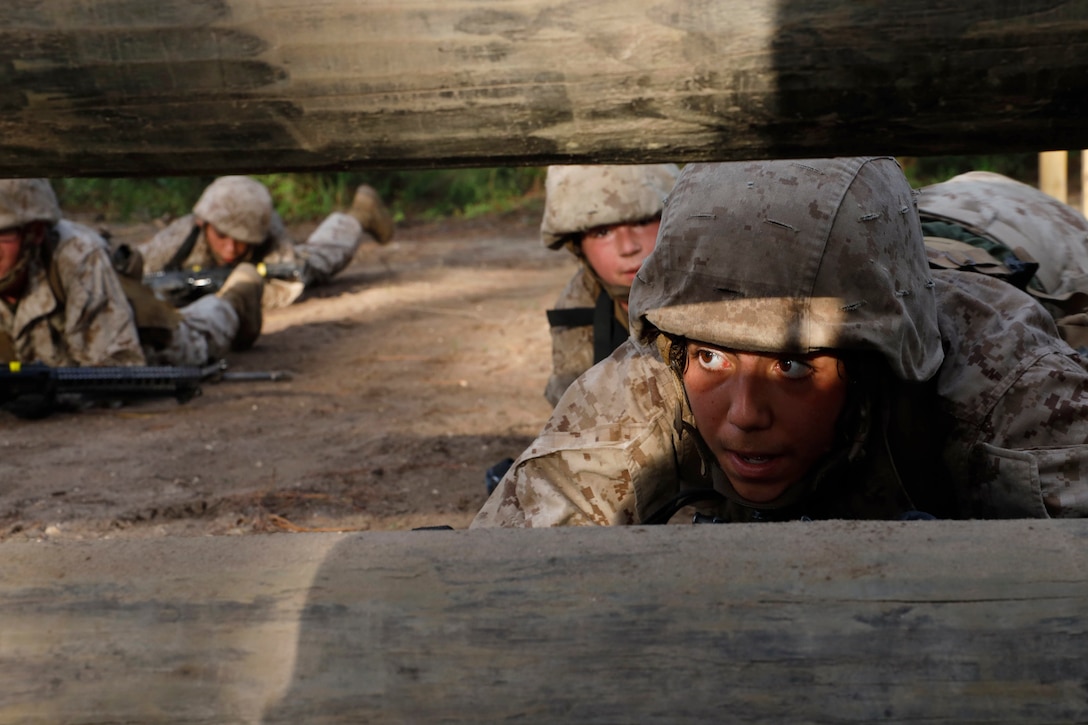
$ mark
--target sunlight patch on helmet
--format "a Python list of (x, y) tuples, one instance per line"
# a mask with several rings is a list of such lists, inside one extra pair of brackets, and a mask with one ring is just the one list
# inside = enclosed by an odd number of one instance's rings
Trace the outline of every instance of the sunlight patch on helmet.
[(865, 305), (863, 300), (848, 300), (832, 297), (812, 298), (752, 298), (723, 300), (672, 306), (647, 312), (646, 318), (661, 331), (732, 349), (763, 352), (807, 352), (819, 349), (834, 349), (838, 347), (844, 327), (857, 323), (851, 316)]

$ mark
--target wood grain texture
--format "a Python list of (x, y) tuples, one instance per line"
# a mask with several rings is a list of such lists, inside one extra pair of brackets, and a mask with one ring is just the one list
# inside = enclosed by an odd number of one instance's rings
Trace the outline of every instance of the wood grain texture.
[(882, 3), (851, 0), (569, 0), (384, 1), (372, 0), (6, 0), (0, 10), (0, 170), (5, 175), (153, 175), (379, 167), (534, 165), (553, 162), (679, 161), (862, 154), (913, 155), (1088, 148), (1088, 6), (1076, 0), (922, 0)]
[(1079, 521), (818, 523), (531, 531), (389, 532), (22, 544), (4, 543), (0, 604), (0, 722), (94, 723), (355, 722), (805, 722), (1083, 722), (1088, 716), (1088, 526)]

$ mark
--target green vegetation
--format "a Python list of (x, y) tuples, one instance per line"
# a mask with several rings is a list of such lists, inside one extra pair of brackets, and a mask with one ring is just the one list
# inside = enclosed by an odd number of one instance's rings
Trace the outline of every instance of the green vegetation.
[[(355, 188), (364, 182), (372, 185), (390, 206), (398, 223), (499, 214), (526, 208), (538, 209), (543, 193), (544, 169), (538, 166), (400, 171), (270, 174), (255, 176), (268, 186), (282, 215), (290, 221), (316, 220), (337, 209), (344, 209), (349, 205)], [(91, 213), (115, 221), (144, 221), (166, 215), (174, 217), (188, 213), (206, 185), (215, 177), (55, 179), (53, 183), (65, 211)], [(1037, 154), (979, 156), (899, 157), (900, 161), (913, 187), (939, 182), (969, 170), (992, 170), (1034, 185), (1037, 179)], [(1075, 174), (1079, 164), (1079, 154), (1071, 154), (1070, 168)]]
[(1038, 153), (1026, 154), (963, 156), (899, 157), (898, 160), (912, 186), (918, 187), (941, 182), (959, 174), (974, 170), (996, 172), (1027, 183), (1035, 184), (1037, 180), (1037, 165)]
[[(534, 167), (445, 170), (273, 174), (256, 175), (269, 189), (281, 214), (291, 221), (316, 220), (334, 210), (348, 208), (357, 185), (364, 183), (372, 185), (392, 209), (398, 222), (407, 220), (428, 221), (444, 218), (471, 218), (487, 214), (508, 212), (539, 201), (543, 193), (544, 168)], [(179, 216), (189, 212), (203, 190), (215, 177), (133, 178), (77, 178), (53, 180), (62, 208), (70, 212), (93, 212), (106, 219), (121, 221), (144, 221), (165, 215)]]
[(181, 177), (175, 178), (89, 178), (53, 179), (52, 183), (64, 212), (86, 212), (98, 214), (105, 219), (120, 221), (138, 220), (144, 221), (165, 215), (178, 216), (189, 212), (203, 189), (214, 177)]

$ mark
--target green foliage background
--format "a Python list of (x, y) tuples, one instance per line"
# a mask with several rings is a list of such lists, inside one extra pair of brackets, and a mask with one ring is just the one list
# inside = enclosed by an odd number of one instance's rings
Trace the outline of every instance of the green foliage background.
[[(899, 157), (898, 159), (908, 179), (914, 188), (943, 181), (956, 175), (970, 171), (989, 171), (999, 173), (1033, 185), (1037, 183), (1038, 171), (1038, 154), (1034, 153), (1025, 154), (962, 156), (916, 157)], [(1074, 164), (1080, 154), (1070, 154), (1070, 165)]]
[[(503, 213), (539, 203), (543, 193), (544, 167), (500, 167), (494, 168), (405, 171), (264, 174), (255, 176), (269, 188), (279, 212), (289, 221), (317, 220), (334, 211), (348, 208), (357, 185), (366, 183), (374, 187), (393, 212), (398, 223), (449, 218), (472, 218), (485, 214)], [(94, 213), (105, 219), (120, 221), (144, 221), (164, 216), (180, 216), (189, 212), (203, 190), (215, 177), (127, 178), (69, 178), (52, 180), (62, 208), (67, 212)]]
[[(374, 187), (394, 212), (398, 223), (428, 221), (446, 218), (468, 218), (523, 209), (539, 210), (543, 194), (544, 167), (499, 167), (491, 168), (399, 171), (269, 174), (256, 176), (269, 187), (280, 213), (290, 221), (315, 220), (349, 205), (355, 188), (364, 182)], [(119, 221), (144, 221), (166, 215), (179, 216), (188, 213), (206, 185), (215, 177), (53, 179), (63, 209), (70, 212), (94, 213), (104, 219)], [(1034, 185), (1037, 178), (1037, 154), (979, 156), (903, 157), (899, 159), (913, 187), (939, 182), (968, 170), (992, 170)], [(1079, 169), (1079, 154), (1070, 154), (1070, 170)]]

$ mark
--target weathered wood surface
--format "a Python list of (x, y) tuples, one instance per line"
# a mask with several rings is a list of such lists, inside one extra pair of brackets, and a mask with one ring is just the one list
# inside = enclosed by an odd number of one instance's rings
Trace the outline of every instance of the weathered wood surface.
[(418, 532), (108, 541), (0, 545), (0, 721), (40, 723), (419, 722), (818, 722), (1084, 722), (1088, 715), (1088, 526), (1084, 522), (1017, 522), (815, 523), (579, 530)]
[(1068, 152), (1064, 151), (1041, 152), (1038, 156), (1038, 184), (1039, 190), (1063, 202), (1068, 202)]
[(1073, 0), (992, 0), (873, 2), (850, 0), (567, 0), (396, 0), (5, 0), (0, 6), (0, 172), (4, 175), (149, 175), (372, 167), (534, 165), (552, 162), (677, 161), (886, 153), (902, 155), (1088, 148), (1088, 4)]

